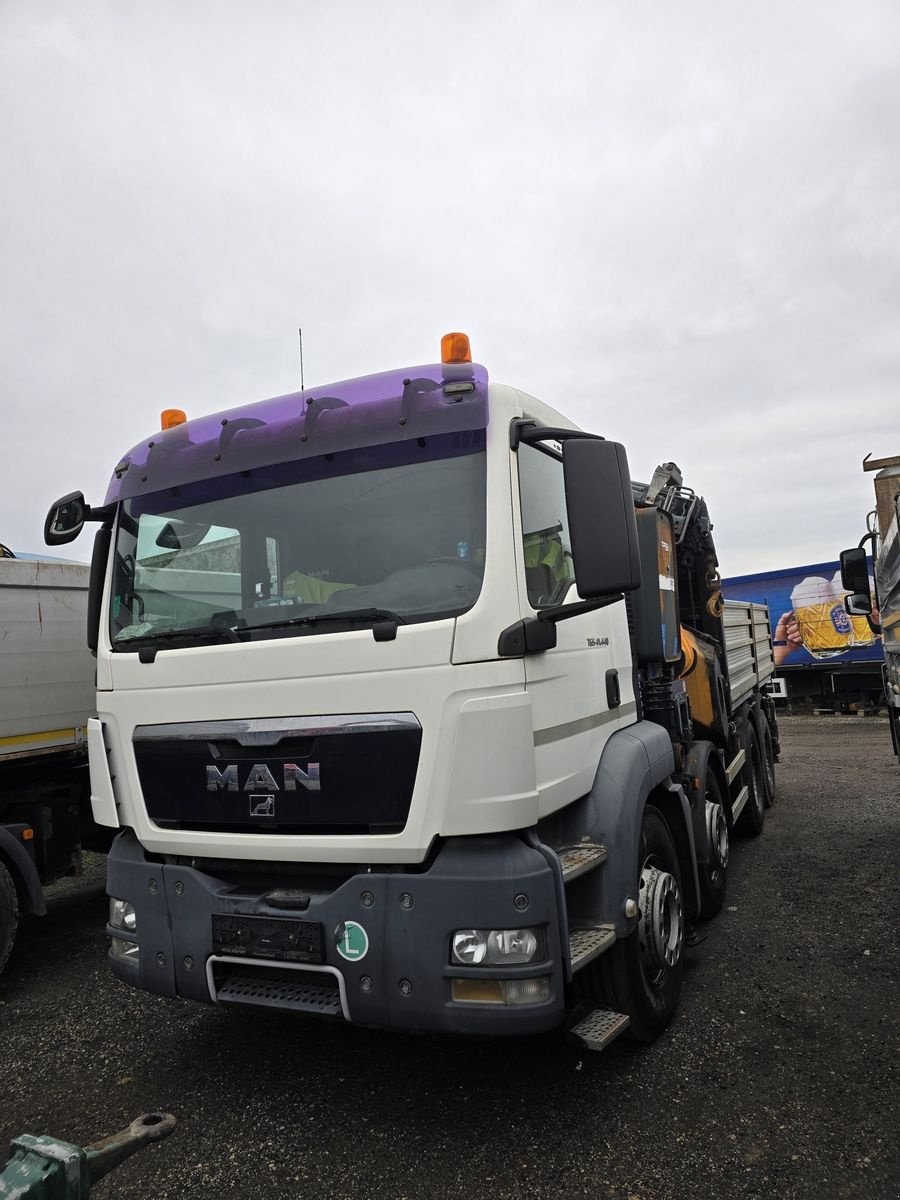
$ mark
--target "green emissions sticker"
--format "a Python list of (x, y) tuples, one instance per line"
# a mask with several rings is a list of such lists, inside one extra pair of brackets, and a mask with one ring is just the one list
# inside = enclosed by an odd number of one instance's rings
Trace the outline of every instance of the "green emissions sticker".
[(365, 957), (369, 947), (369, 940), (365, 929), (355, 921), (349, 920), (339, 925), (336, 931), (336, 948), (339, 954), (347, 961), (358, 961)]

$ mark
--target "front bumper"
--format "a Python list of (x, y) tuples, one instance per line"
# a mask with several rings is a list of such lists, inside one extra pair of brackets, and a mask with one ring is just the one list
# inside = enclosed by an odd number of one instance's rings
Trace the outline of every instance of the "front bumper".
[[(365, 870), (331, 889), (323, 888), (320, 877), (292, 876), (290, 886), (309, 895), (308, 909), (289, 913), (265, 901), (277, 873), (242, 878), (240, 884), (193, 867), (149, 860), (133, 833), (128, 829), (117, 837), (109, 854), (108, 893), (134, 905), (139, 952), (133, 959), (110, 958), (115, 975), (139, 989), (211, 1003), (217, 1000), (217, 984), (236, 963), (213, 952), (213, 915), (293, 917), (321, 925), (322, 959), (317, 971), (302, 965), (252, 959), (239, 964), (265, 977), (337, 983), (343, 1017), (355, 1023), (415, 1031), (501, 1035), (535, 1034), (558, 1026), (563, 1020), (566, 964), (561, 936), (561, 882), (555, 858), (511, 835), (448, 839), (426, 871)], [(521, 966), (466, 967), (449, 962), (452, 933), (461, 928), (513, 928), (544, 926), (545, 958)], [(520, 1006), (452, 1001), (450, 979), (528, 979), (538, 977), (549, 979), (546, 999), (535, 1005)], [(338, 952), (338, 940), (348, 921), (363, 927), (369, 941), (364, 956), (349, 962)], [(279, 1006), (270, 996), (255, 1001), (249, 987), (242, 1002)]]

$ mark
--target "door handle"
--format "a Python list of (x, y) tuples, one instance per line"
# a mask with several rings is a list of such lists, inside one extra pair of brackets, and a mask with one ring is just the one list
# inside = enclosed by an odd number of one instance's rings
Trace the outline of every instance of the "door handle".
[(621, 702), (621, 698), (618, 671), (615, 669), (611, 669), (606, 672), (606, 691), (609, 708), (613, 709), (619, 706)]

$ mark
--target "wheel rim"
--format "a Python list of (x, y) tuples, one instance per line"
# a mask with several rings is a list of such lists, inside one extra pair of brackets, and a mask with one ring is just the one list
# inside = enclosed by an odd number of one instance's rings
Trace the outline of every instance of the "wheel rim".
[(639, 925), (641, 956), (645, 976), (652, 985), (658, 985), (667, 972), (678, 964), (682, 951), (684, 935), (684, 921), (683, 908), (677, 883), (673, 875), (662, 869), (649, 859), (642, 868), (640, 881), (641, 913)]
[(770, 800), (774, 795), (775, 779), (774, 764), (770, 752), (771, 740), (770, 735), (766, 734), (762, 740), (762, 749), (761, 753), (762, 761), (762, 770), (764, 775), (768, 796)]
[(729, 855), (729, 839), (727, 821), (723, 807), (720, 803), (707, 800), (706, 805), (706, 818), (708, 842), (712, 856), (712, 864), (715, 873), (728, 867)]
[(758, 744), (754, 739), (750, 754), (750, 786), (752, 802), (759, 812), (764, 811), (764, 788), (762, 780), (762, 764)]

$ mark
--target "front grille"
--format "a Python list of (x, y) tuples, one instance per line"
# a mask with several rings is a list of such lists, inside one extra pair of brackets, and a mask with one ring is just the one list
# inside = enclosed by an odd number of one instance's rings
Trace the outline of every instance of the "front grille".
[(323, 1016), (340, 1017), (342, 1012), (339, 982), (337, 977), (328, 973), (251, 965), (213, 964), (215, 997), (220, 1003), (281, 1009)]
[(223, 832), (291, 834), (368, 834), (401, 832), (406, 825), (417, 771), (422, 729), (412, 714), (383, 714), (322, 718), (279, 718), (136, 727), (133, 738), (135, 759), (148, 815), (161, 828)]

